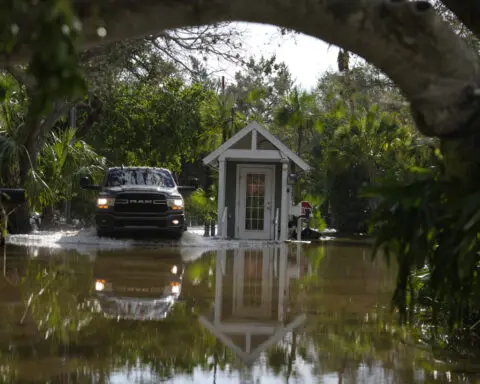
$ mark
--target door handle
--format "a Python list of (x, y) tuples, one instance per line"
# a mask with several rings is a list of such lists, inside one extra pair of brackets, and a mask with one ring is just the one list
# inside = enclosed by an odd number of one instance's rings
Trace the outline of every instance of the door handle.
[(267, 201), (269, 202), (266, 202), (266, 208), (269, 210), (271, 210), (271, 202)]

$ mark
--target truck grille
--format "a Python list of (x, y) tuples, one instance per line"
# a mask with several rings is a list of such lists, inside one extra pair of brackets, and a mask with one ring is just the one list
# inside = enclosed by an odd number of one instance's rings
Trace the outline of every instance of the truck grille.
[(133, 193), (123, 193), (116, 196), (114, 208), (116, 212), (125, 213), (159, 213), (166, 212), (168, 209), (165, 195), (161, 194)]

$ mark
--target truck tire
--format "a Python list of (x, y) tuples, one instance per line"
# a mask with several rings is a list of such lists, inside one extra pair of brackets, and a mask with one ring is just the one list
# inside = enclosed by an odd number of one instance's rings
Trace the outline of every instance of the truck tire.
[(182, 230), (178, 230), (176, 231), (172, 231), (170, 235), (171, 235), (172, 238), (176, 240), (180, 240), (183, 235), (184, 231)]
[(97, 227), (96, 232), (98, 237), (110, 237), (112, 236), (112, 232), (104, 229), (98, 229)]

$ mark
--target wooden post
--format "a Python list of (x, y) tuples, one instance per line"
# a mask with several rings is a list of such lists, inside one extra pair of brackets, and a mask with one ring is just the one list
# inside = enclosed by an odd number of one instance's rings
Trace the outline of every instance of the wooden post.
[(282, 163), (282, 173), (281, 196), (281, 209), (280, 232), (280, 241), (284, 241), (287, 240), (288, 224), (288, 197), (287, 190), (288, 186), (287, 182), (288, 172), (288, 161), (283, 160)]
[[(224, 207), (225, 209), (225, 200), (226, 178), (226, 159), (219, 159), (219, 173), (218, 190), (217, 213), (217, 223), (220, 223), (222, 218)], [(219, 226), (218, 231), (218, 237), (222, 237), (227, 235), (223, 233), (223, 226)]]

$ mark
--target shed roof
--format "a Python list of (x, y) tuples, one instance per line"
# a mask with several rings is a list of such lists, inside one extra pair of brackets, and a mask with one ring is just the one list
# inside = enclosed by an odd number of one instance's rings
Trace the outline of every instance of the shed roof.
[(304, 171), (308, 171), (312, 168), (308, 164), (266, 129), (256, 122), (252, 122), (238, 132), (228, 140), (215, 150), (202, 159), (205, 165), (213, 165), (218, 160), (220, 156), (243, 138), (254, 131), (258, 132), (260, 134), (267, 140), (285, 157), (289, 159)]
[[(216, 324), (205, 316), (199, 316), (199, 322), (219, 340), (227, 346), (241, 359), (244, 364), (249, 365), (253, 364), (260, 356), (262, 352), (264, 352), (269, 348), (279, 343), (283, 337), (297, 328), (305, 322), (306, 318), (306, 314), (300, 314), (287, 325), (278, 323), (271, 327), (265, 326), (260, 323), (236, 323), (231, 325), (239, 327), (239, 330), (234, 332), (226, 332), (221, 328), (224, 328), (224, 323)], [(250, 339), (247, 343), (247, 338)]]

